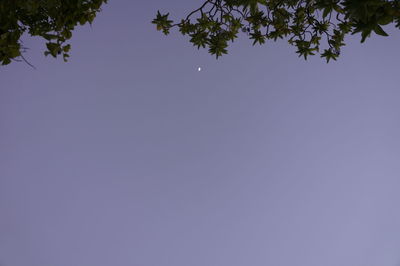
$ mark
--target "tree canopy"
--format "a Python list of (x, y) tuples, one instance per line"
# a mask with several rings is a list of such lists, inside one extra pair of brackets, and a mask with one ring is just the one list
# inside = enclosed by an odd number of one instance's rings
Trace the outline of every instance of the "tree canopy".
[(162, 14), (158, 11), (155, 19), (152, 21), (160, 31), (167, 35), (176, 26), (183, 35), (188, 35), (192, 44), (198, 48), (208, 48), (209, 53), (218, 57), (226, 54), (229, 43), (234, 41), (241, 32), (248, 36), (253, 41), (253, 45), (262, 44), (269, 40), (285, 39), (292, 45), (296, 46), (296, 52), (306, 60), (308, 56), (318, 54), (328, 62), (337, 59), (340, 54), (341, 49), (345, 44), (344, 39), (347, 34), (360, 34), (362, 43), (373, 33), (383, 36), (389, 36), (381, 26), (395, 22), (395, 27), (400, 28), (400, 0), (206, 0), (201, 6), (191, 12), (177, 23), (169, 19), (169, 13)]
[(102, 4), (107, 2), (107, 0), (0, 0), (0, 64), (5, 65), (19, 58), (25, 59), (22, 53), (28, 48), (23, 45), (21, 38), (24, 33), (28, 33), (32, 36), (37, 36), (46, 39), (46, 48), (44, 54), (56, 57), (61, 54), (65, 62), (69, 56), (70, 44), (65, 43), (71, 38), (73, 29), (79, 24), (83, 25), (87, 23), (92, 23), (96, 15), (100, 10)]

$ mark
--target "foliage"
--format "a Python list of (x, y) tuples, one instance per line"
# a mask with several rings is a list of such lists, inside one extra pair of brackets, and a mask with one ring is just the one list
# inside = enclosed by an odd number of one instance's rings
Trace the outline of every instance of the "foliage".
[(50, 55), (54, 57), (62, 55), (65, 62), (69, 56), (70, 44), (65, 43), (71, 38), (73, 29), (79, 24), (83, 25), (87, 23), (91, 24), (100, 8), (107, 0), (0, 0), (0, 63), (6, 65), (20, 57), (25, 60), (22, 54), (27, 48), (22, 45), (21, 36), (26, 32), (33, 36), (38, 36), (43, 38), (47, 41), (45, 55)]
[(400, 0), (206, 0), (201, 7), (189, 13), (187, 17), (176, 23), (168, 19), (169, 14), (164, 15), (158, 12), (156, 18), (152, 21), (164, 34), (168, 34), (173, 27), (177, 27), (182, 34), (190, 36), (190, 41), (194, 46), (208, 48), (210, 53), (218, 57), (227, 53), (228, 44), (236, 39), (239, 33), (243, 32), (253, 41), (253, 45), (257, 44), (263, 44), (268, 40), (274, 40), (286, 38), (288, 42), (296, 47), (298, 55), (307, 59), (308, 56), (318, 54), (328, 62), (332, 59), (336, 60), (340, 53), (341, 47), (345, 46), (344, 39), (346, 35), (360, 33), (362, 43), (373, 33), (387, 37), (388, 35), (381, 26), (393, 23), (400, 29)]

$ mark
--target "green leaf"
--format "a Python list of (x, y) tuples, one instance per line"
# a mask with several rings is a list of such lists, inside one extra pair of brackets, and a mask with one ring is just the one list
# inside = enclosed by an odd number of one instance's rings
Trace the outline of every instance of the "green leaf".
[(253, 41), (253, 45), (256, 45), (254, 44), (259, 43), (260, 45), (264, 43), (265, 43), (265, 36), (260, 33), (262, 32), (258, 31), (254, 31), (256, 32), (250, 33), (250, 39), (251, 39), (255, 40)]
[(379, 35), (384, 36), (389, 36), (382, 28), (380, 25), (376, 25), (374, 29), (374, 32)]
[(69, 43), (67, 46), (66, 44), (63, 48), (63, 51), (66, 53), (70, 51), (71, 46)]
[(366, 39), (366, 38), (370, 36), (371, 30), (369, 29), (364, 30), (361, 34), (362, 36), (361, 43), (364, 43)]
[(338, 56), (337, 54), (333, 53), (332, 49), (326, 49), (325, 48), (324, 53), (321, 54), (321, 57), (326, 59), (328, 64), (331, 59), (336, 60), (337, 60), (337, 56)]
[(332, 11), (332, 8), (330, 7), (326, 7), (324, 10), (323, 14), (323, 18), (327, 17)]
[(378, 19), (378, 23), (381, 25), (386, 25), (393, 22), (393, 17), (389, 15), (385, 15), (387, 16), (384, 16)]

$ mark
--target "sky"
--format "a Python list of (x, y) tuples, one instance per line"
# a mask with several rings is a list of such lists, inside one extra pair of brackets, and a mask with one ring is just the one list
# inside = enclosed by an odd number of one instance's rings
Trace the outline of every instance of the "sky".
[(192, 47), (187, 38), (174, 31), (168, 36), (161, 35), (150, 22), (158, 10), (171, 13), (171, 17), (178, 19), (202, 4), (201, 0), (109, 1), (92, 26), (78, 27), (73, 35), (71, 57), (69, 63), (43, 56), (44, 43), (38, 39), (26, 38), (25, 44), (31, 48), (26, 56), (36, 70), (20, 62), (0, 68), (0, 266), (331, 266), (400, 266), (400, 143), (399, 30), (389, 29), (390, 37), (373, 37), (361, 45), (359, 36), (349, 36), (339, 61), (328, 64), (317, 56), (305, 61), (297, 57), (294, 48), (282, 41), (254, 47), (244, 36), (232, 45), (228, 55), (217, 60), (206, 52)]

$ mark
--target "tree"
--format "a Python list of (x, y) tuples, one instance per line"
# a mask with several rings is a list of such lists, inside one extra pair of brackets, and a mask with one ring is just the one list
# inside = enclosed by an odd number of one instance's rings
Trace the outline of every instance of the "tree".
[(228, 44), (235, 40), (240, 32), (244, 33), (253, 41), (253, 45), (257, 44), (263, 44), (268, 40), (287, 39), (288, 42), (296, 47), (298, 55), (307, 59), (308, 56), (318, 54), (328, 62), (332, 59), (336, 60), (340, 54), (341, 47), (345, 46), (344, 39), (346, 35), (361, 33), (361, 43), (373, 33), (383, 36), (388, 36), (381, 26), (393, 23), (400, 29), (400, 0), (206, 0), (200, 7), (190, 13), (177, 24), (169, 19), (169, 13), (162, 14), (158, 11), (156, 18), (152, 21), (166, 36), (172, 28), (177, 27), (182, 34), (190, 36), (190, 42), (198, 48), (208, 48), (209, 53), (218, 57), (227, 53)]
[(107, 2), (107, 0), (0, 0), (0, 63), (5, 66), (14, 60), (17, 61), (21, 58), (27, 62), (23, 56), (23, 52), (28, 48), (23, 45), (21, 38), (24, 33), (28, 33), (32, 36), (39, 36), (46, 40), (46, 49), (44, 54), (56, 57), (61, 54), (65, 62), (69, 56), (70, 44), (65, 44), (72, 36), (72, 32), (78, 24), (83, 25), (87, 23), (92, 23), (102, 4)]

